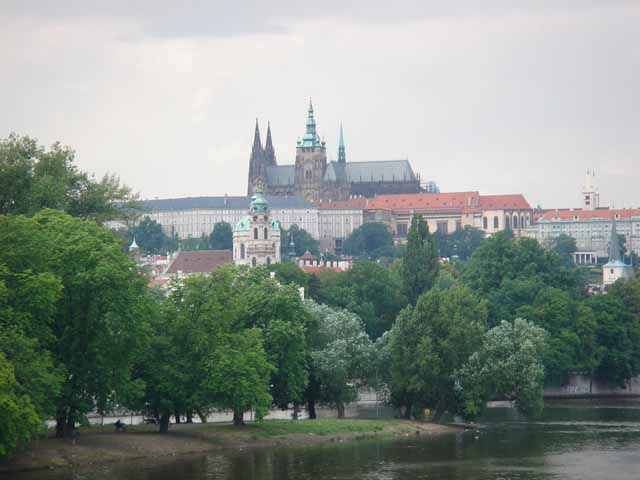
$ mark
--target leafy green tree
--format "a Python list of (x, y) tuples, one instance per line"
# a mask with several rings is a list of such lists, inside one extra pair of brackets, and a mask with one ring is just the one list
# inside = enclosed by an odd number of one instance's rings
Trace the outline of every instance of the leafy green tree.
[(532, 323), (519, 318), (512, 322), (503, 322), (485, 333), (482, 346), (478, 351), (472, 354), (468, 361), (457, 373), (459, 381), (459, 393), (463, 401), (463, 415), (467, 418), (475, 418), (481, 413), (487, 401), (492, 398), (503, 398), (513, 402), (519, 411), (528, 416), (538, 416), (543, 408), (544, 369), (542, 359), (544, 355), (546, 332)]
[(424, 221), (421, 215), (413, 215), (407, 241), (407, 246), (403, 261), (403, 282), (405, 294), (412, 305), (415, 305), (419, 296), (432, 287), (438, 275), (439, 261), (437, 254), (437, 248), (434, 237), (429, 232), (428, 225)]
[(50, 208), (64, 211), (70, 215), (94, 220), (100, 223), (110, 219), (123, 218), (128, 219), (137, 216), (141, 206), (138, 199), (127, 186), (121, 185), (117, 176), (108, 174), (98, 181), (86, 173), (79, 171), (73, 162), (75, 154), (69, 147), (63, 147), (57, 142), (48, 150), (37, 144), (36, 140), (28, 137), (11, 134), (8, 138), (0, 141), (0, 214), (10, 213), (31, 215), (44, 208)]
[(240, 279), (236, 288), (242, 295), (247, 308), (244, 324), (244, 328), (261, 328), (264, 336), (264, 346), (269, 362), (275, 366), (270, 378), (271, 395), (276, 406), (286, 408), (290, 402), (296, 404), (301, 402), (308, 380), (306, 365), (306, 349), (305, 326), (309, 318), (295, 285), (283, 285), (269, 278), (266, 268), (250, 269)]
[(546, 285), (576, 292), (582, 287), (580, 275), (575, 268), (566, 267), (559, 256), (555, 252), (543, 249), (536, 240), (527, 238), (512, 239), (502, 231), (485, 240), (472, 256), (462, 274), (463, 281), (473, 289), (486, 295), (502, 286), (503, 281), (511, 279), (537, 277)]
[(170, 239), (164, 233), (160, 224), (146, 215), (141, 221), (130, 230), (129, 235), (129, 243), (135, 238), (137, 244), (144, 253), (151, 254), (157, 254), (170, 251)]
[(386, 224), (377, 222), (367, 222), (362, 225), (353, 231), (349, 237), (343, 242), (343, 252), (346, 254), (361, 257), (376, 258), (386, 251), (385, 249), (393, 246), (393, 238)]
[[(145, 283), (123, 251), (120, 243), (109, 230), (98, 226), (93, 222), (81, 220), (53, 210), (43, 210), (31, 219), (20, 217), (4, 217), (0, 225), (0, 260), (14, 276), (23, 273), (39, 275), (37, 280), (54, 283), (52, 276), (56, 278), (62, 288), (53, 310), (47, 302), (33, 307), (46, 313), (38, 327), (42, 330), (41, 337), (25, 330), (27, 336), (40, 339), (51, 352), (55, 364), (65, 371), (65, 379), (56, 405), (57, 435), (70, 434), (79, 420), (94, 407), (103, 410), (118, 402), (118, 396), (128, 388), (130, 379), (129, 371), (137, 344), (139, 319), (144, 316), (144, 305), (141, 301), (146, 290)], [(32, 241), (14, 242), (13, 238), (24, 238), (33, 230), (42, 242), (38, 248)], [(22, 302), (32, 300), (27, 296)], [(48, 291), (53, 294), (54, 285)]]
[(587, 304), (594, 312), (597, 324), (597, 341), (601, 351), (601, 358), (596, 371), (597, 376), (613, 385), (624, 386), (633, 377), (640, 374), (640, 320), (634, 313), (634, 303), (637, 305), (637, 299), (632, 304), (628, 284), (615, 289), (605, 296), (595, 296), (588, 299)]
[(344, 308), (358, 315), (364, 323), (366, 331), (372, 339), (378, 338), (391, 327), (397, 314), (406, 304), (406, 299), (403, 294), (400, 277), (391, 270), (375, 262), (367, 261), (356, 261), (350, 270), (343, 272), (323, 272), (314, 277), (319, 281), (310, 292), (310, 296), (317, 301), (331, 306)]
[(209, 240), (207, 236), (203, 234), (201, 237), (187, 237), (189, 238), (179, 240), (180, 249), (185, 251), (206, 250), (209, 248)]
[(42, 421), (28, 396), (20, 394), (13, 370), (13, 366), (0, 350), (0, 458), (7, 456), (16, 450), (25, 447), (31, 439), (42, 427)]
[(375, 354), (374, 346), (364, 329), (362, 321), (354, 314), (345, 310), (333, 308), (307, 300), (305, 305), (310, 314), (313, 327), (309, 331), (310, 369), (310, 382), (305, 396), (311, 418), (315, 418), (315, 403), (320, 402), (338, 410), (338, 418), (344, 418), (346, 404), (356, 399), (358, 388), (368, 383)]
[(480, 245), (484, 237), (484, 232), (481, 230), (468, 225), (461, 229), (458, 229), (451, 233), (446, 235), (441, 233), (440, 231), (436, 231), (434, 234), (438, 248), (438, 256), (448, 258), (458, 258), (462, 260), (467, 260)]
[(288, 229), (281, 228), (281, 257), (284, 259), (289, 257), (290, 248), (290, 244), (293, 239), (295, 252), (297, 257), (304, 255), (307, 251), (314, 255), (319, 255), (319, 241), (315, 239), (305, 230), (301, 228), (296, 224), (292, 224)]
[(259, 329), (252, 328), (238, 333), (228, 333), (218, 338), (218, 345), (214, 350), (207, 365), (209, 369), (208, 388), (217, 405), (223, 408), (231, 409), (234, 413), (234, 426), (244, 425), (243, 412), (253, 408), (258, 419), (262, 419), (267, 412), (272, 399), (269, 393), (269, 383), (270, 373), (274, 368), (267, 359), (267, 355), (263, 347), (262, 336)]
[(551, 249), (557, 253), (563, 261), (564, 264), (568, 266), (574, 264), (573, 254), (577, 251), (577, 247), (575, 239), (565, 234), (561, 234), (552, 240), (551, 245)]
[(303, 287), (307, 292), (309, 288), (310, 275), (303, 270), (295, 263), (286, 261), (279, 263), (272, 263), (266, 267), (269, 272), (275, 272), (275, 280), (283, 284), (293, 284), (299, 287)]
[(409, 307), (401, 312), (390, 334), (390, 382), (391, 398), (396, 406), (405, 408), (407, 418), (414, 409), (421, 410), (425, 407), (429, 407), (433, 410), (436, 421), (447, 410), (453, 413), (460, 413), (463, 408), (456, 390), (455, 374), (481, 346), (487, 315), (486, 301), (477, 296), (464, 286), (456, 285), (446, 290), (433, 289), (423, 294), (414, 308)]
[(209, 248), (215, 250), (233, 250), (233, 231), (231, 225), (228, 223), (223, 221), (215, 224), (213, 229), (209, 237)]
[(557, 288), (542, 288), (530, 304), (521, 306), (516, 309), (516, 316), (526, 318), (550, 333), (545, 351), (544, 362), (548, 380), (555, 383), (563, 383), (570, 371), (581, 370), (593, 371), (595, 367), (593, 360), (598, 358), (597, 348), (595, 344), (596, 322), (591, 310), (567, 292)]
[(161, 432), (167, 432), (171, 415), (176, 415), (176, 419), (186, 413), (188, 423), (195, 412), (205, 421), (207, 414), (215, 405), (215, 399), (207, 389), (210, 378), (209, 362), (219, 343), (217, 338), (231, 332), (241, 331), (246, 313), (246, 305), (241, 296), (246, 293), (237, 286), (237, 269), (232, 266), (225, 266), (215, 270), (208, 275), (191, 277), (175, 284), (167, 298), (156, 298), (155, 306), (146, 325), (143, 348), (134, 369), (134, 379), (144, 385), (143, 393), (139, 398), (132, 396), (130, 407), (159, 419)]

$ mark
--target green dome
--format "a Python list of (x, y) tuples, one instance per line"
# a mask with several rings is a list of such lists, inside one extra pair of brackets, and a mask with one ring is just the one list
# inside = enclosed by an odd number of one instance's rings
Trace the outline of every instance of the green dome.
[(236, 224), (234, 228), (234, 232), (246, 231), (250, 230), (251, 224), (251, 219), (249, 216), (245, 216), (247, 217), (244, 217)]

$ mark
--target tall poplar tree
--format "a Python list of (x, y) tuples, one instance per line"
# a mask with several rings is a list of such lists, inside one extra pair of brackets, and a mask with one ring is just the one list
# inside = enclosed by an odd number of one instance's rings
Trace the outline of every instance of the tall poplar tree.
[(408, 235), (407, 247), (403, 259), (403, 286), (407, 297), (412, 305), (415, 305), (420, 294), (430, 289), (433, 285), (437, 277), (439, 267), (436, 241), (433, 235), (430, 234), (428, 226), (421, 215), (413, 215), (411, 225)]

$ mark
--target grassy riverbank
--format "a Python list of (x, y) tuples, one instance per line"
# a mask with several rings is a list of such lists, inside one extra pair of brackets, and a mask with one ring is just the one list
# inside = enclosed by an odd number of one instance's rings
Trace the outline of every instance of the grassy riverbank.
[(182, 455), (202, 453), (212, 450), (283, 445), (298, 446), (311, 445), (326, 442), (336, 442), (356, 440), (378, 436), (389, 436), (428, 435), (456, 431), (456, 427), (394, 419), (374, 420), (346, 419), (320, 419), (316, 420), (270, 420), (237, 428), (227, 424), (188, 424), (172, 425), (168, 433), (160, 434), (151, 426), (130, 426), (125, 433), (115, 433), (112, 425), (79, 430), (76, 440), (64, 440), (52, 438), (43, 438), (35, 442), (30, 450), (17, 455), (8, 462), (0, 463), (0, 472), (52, 468), (61, 468), (130, 461), (159, 461)]

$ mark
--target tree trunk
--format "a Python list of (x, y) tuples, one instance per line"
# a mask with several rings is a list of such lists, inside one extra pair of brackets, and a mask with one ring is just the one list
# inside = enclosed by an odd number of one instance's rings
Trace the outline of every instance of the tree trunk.
[(75, 432), (75, 415), (71, 413), (68, 414), (65, 426), (64, 436), (67, 438), (71, 438), (74, 436)]
[(56, 421), (55, 434), (56, 438), (62, 438), (64, 437), (66, 421), (66, 416), (62, 415), (56, 417)]
[(202, 412), (203, 411), (197, 410), (195, 411), (200, 419), (201, 423), (205, 424), (206, 422), (207, 424), (207, 415)]
[(180, 424), (181, 422), (180, 416), (180, 412), (176, 409), (174, 413), (175, 421), (176, 424)]
[(441, 418), (446, 411), (446, 406), (445, 408), (444, 403), (441, 399), (437, 404), (435, 408), (434, 416), (433, 417), (433, 422), (436, 422), (435, 423), (439, 422)]
[(167, 433), (169, 428), (169, 425), (170, 415), (167, 413), (161, 415), (160, 420), (159, 433)]
[(403, 418), (407, 420), (411, 419), (412, 405), (411, 403), (407, 403), (405, 407), (405, 411), (403, 417)]
[(190, 424), (193, 423), (193, 412), (189, 410), (189, 411), (186, 412), (186, 423)]
[(245, 425), (243, 417), (243, 411), (240, 409), (236, 409), (235, 411), (234, 409), (233, 421), (233, 425), (236, 426), (243, 426)]
[(300, 408), (298, 403), (294, 403), (293, 406), (293, 418), (294, 420), (298, 420), (299, 418), (299, 412)]
[(339, 419), (344, 419), (345, 417), (345, 406), (343, 402), (338, 402), (336, 406), (337, 406), (338, 416)]
[(308, 400), (307, 404), (307, 408), (310, 420), (311, 419), (316, 419), (317, 417), (315, 405), (315, 401), (313, 400)]

